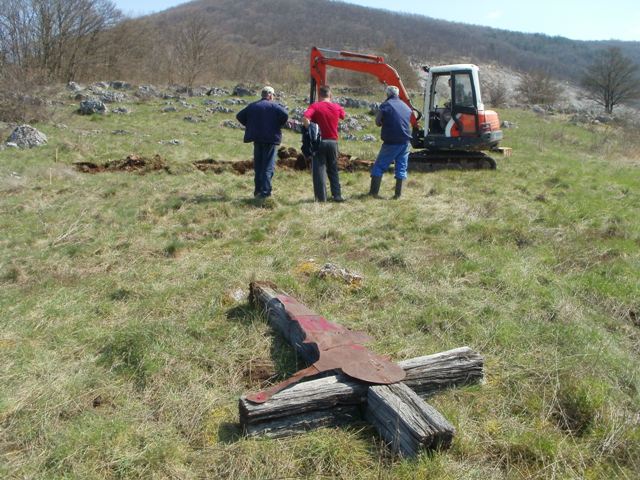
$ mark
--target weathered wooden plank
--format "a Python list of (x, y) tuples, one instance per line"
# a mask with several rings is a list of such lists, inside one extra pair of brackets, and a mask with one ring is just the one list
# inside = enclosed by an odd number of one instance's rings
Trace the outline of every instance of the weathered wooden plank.
[(305, 337), (305, 333), (301, 330), (296, 322), (291, 322), (289, 317), (280, 301), (276, 298), (279, 292), (265, 283), (252, 283), (250, 286), (250, 298), (253, 304), (264, 311), (270, 326), (286, 339), (289, 344), (295, 349), (296, 353), (302, 357), (308, 364), (314, 363), (319, 357), (319, 353), (316, 345), (312, 343), (304, 343)]
[(355, 406), (337, 406), (329, 409), (319, 410), (278, 418), (257, 423), (244, 424), (244, 429), (245, 435), (252, 437), (262, 436), (261, 437), (277, 438), (302, 433), (316, 428), (327, 427), (338, 427), (352, 424), (363, 420), (362, 410), (360, 406)]
[[(368, 384), (354, 380), (343, 374), (339, 374), (297, 384), (279, 392), (263, 404), (254, 404), (241, 397), (239, 402), (240, 420), (243, 425), (318, 410), (326, 409), (338, 405), (362, 404), (366, 399)], [(483, 358), (468, 347), (462, 347), (444, 352), (403, 361), (398, 363), (407, 373), (406, 385), (416, 389), (419, 395), (426, 396), (454, 385), (458, 386), (474, 384), (483, 378)]]
[(339, 374), (296, 384), (279, 392), (264, 403), (260, 404), (251, 403), (243, 395), (239, 401), (240, 422), (244, 425), (277, 418), (286, 417), (334, 407), (340, 405), (359, 405), (366, 401), (368, 384), (351, 379), (343, 374)]
[(454, 427), (434, 408), (421, 399), (413, 390), (403, 383), (388, 385), (377, 385), (369, 387), (365, 418), (376, 427), (382, 438), (389, 443), (390, 449), (405, 456), (414, 456), (423, 449), (448, 448), (451, 444), (455, 431)]
[(442, 352), (397, 362), (405, 371), (407, 375), (403, 382), (422, 397), (426, 397), (441, 390), (451, 387), (469, 385), (481, 382), (484, 377), (484, 359), (480, 354), (465, 346)]

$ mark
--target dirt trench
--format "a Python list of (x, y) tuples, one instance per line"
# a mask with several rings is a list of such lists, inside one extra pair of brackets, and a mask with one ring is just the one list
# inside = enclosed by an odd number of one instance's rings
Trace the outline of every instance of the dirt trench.
[(164, 160), (160, 155), (156, 155), (152, 158), (146, 158), (136, 155), (128, 155), (125, 159), (119, 160), (113, 160), (100, 165), (92, 162), (76, 162), (72, 165), (79, 171), (85, 173), (95, 173), (119, 171), (142, 174), (154, 171), (163, 170), (169, 172), (169, 168)]
[[(251, 160), (233, 162), (210, 159), (205, 159), (194, 162), (194, 166), (202, 171), (211, 171), (218, 174), (228, 171), (232, 171), (241, 174), (253, 171), (253, 161)], [(277, 167), (287, 169), (301, 171), (308, 171), (311, 167), (311, 160), (292, 147), (281, 147), (277, 153)], [(354, 158), (350, 155), (339, 153), (338, 166), (339, 170), (351, 172), (359, 170), (365, 171), (371, 168), (373, 162)]]

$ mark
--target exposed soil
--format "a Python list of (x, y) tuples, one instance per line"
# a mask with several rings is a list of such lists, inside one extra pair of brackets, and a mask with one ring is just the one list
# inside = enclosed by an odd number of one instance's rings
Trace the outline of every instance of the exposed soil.
[[(202, 171), (212, 171), (218, 174), (228, 171), (233, 171), (240, 174), (244, 174), (253, 171), (253, 160), (232, 162), (209, 159), (205, 159), (194, 162), (194, 166)], [(301, 171), (310, 170), (311, 166), (311, 161), (293, 147), (281, 147), (277, 153), (277, 167), (281, 168)], [(358, 170), (369, 170), (373, 162), (366, 160), (357, 159), (345, 154), (339, 154), (338, 163), (339, 170), (352, 172)]]
[(85, 173), (95, 173), (120, 171), (143, 174), (153, 171), (164, 170), (168, 172), (170, 171), (163, 158), (156, 154), (153, 158), (146, 158), (136, 155), (130, 155), (122, 160), (113, 160), (100, 165), (90, 162), (76, 162), (72, 165), (79, 171)]
[(272, 362), (268, 360), (254, 360), (249, 362), (243, 370), (242, 375), (246, 384), (251, 387), (257, 384), (262, 385), (276, 376), (275, 368)]

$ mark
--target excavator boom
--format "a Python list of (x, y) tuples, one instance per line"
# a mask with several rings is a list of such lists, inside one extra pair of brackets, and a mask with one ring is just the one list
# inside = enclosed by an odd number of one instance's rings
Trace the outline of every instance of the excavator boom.
[(422, 116), (419, 110), (414, 107), (409, 98), (405, 87), (396, 70), (391, 66), (385, 63), (384, 58), (380, 56), (363, 54), (345, 51), (336, 51), (312, 47), (310, 61), (311, 83), (310, 104), (317, 100), (319, 88), (326, 84), (326, 74), (327, 66), (370, 74), (374, 76), (382, 83), (388, 86), (396, 86), (399, 90), (399, 96), (412, 110), (411, 123), (414, 128), (419, 127), (419, 120)]

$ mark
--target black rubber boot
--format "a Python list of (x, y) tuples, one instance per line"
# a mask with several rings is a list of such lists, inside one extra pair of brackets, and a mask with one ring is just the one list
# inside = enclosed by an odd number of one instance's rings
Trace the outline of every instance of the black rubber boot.
[(381, 184), (382, 177), (377, 177), (371, 176), (371, 181), (370, 190), (368, 194), (369, 195), (374, 197), (375, 198), (379, 198), (379, 191)]
[(403, 181), (402, 179), (396, 179), (395, 192), (393, 199), (399, 199), (401, 196), (402, 191)]

